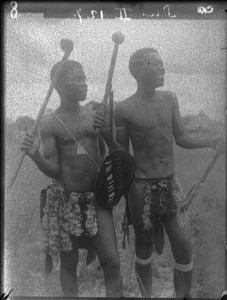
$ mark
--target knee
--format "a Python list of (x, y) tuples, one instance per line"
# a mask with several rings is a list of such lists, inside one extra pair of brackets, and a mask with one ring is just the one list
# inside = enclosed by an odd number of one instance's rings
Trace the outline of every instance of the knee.
[(136, 243), (135, 241), (136, 249), (136, 256), (141, 259), (146, 259), (150, 258), (152, 251), (153, 246), (152, 239), (152, 235), (151, 231), (149, 231), (141, 230), (140, 232), (136, 233)]
[(75, 258), (69, 257), (71, 258), (67, 257), (67, 253), (65, 253), (60, 255), (60, 259), (61, 269), (70, 270), (68, 271), (73, 270), (75, 270), (77, 266), (77, 259)]
[(184, 264), (188, 264), (192, 259), (192, 247), (191, 243), (188, 239), (184, 238), (182, 238), (179, 242), (177, 246), (176, 244), (173, 250), (173, 254), (176, 261), (176, 262)]
[(100, 263), (102, 268), (103, 268), (104, 272), (107, 271), (121, 270), (120, 269), (120, 259), (117, 257), (112, 256), (107, 258), (106, 257), (105, 261), (103, 261)]

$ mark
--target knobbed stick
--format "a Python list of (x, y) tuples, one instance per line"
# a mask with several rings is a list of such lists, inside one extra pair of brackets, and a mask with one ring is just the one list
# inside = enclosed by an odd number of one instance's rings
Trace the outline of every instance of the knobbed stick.
[(112, 82), (113, 74), (116, 62), (118, 52), (119, 44), (123, 43), (123, 42), (125, 38), (123, 34), (119, 31), (120, 32), (116, 32), (112, 35), (112, 39), (114, 43), (114, 48), (110, 64), (110, 66), (107, 79), (105, 91), (103, 99), (104, 111), (104, 117), (106, 113), (107, 102), (112, 88)]
[[(122, 32), (118, 31), (119, 32), (115, 32), (112, 36), (112, 39), (114, 43), (114, 48), (110, 64), (107, 80), (106, 84), (105, 91), (102, 103), (103, 105), (103, 111), (104, 117), (106, 116), (107, 104), (108, 99), (110, 92), (112, 88), (112, 80), (115, 66), (118, 52), (119, 45), (123, 42), (125, 38)], [(101, 131), (97, 129), (95, 131), (98, 133)]]
[[(31, 131), (32, 134), (36, 134), (38, 127), (43, 116), (47, 105), (49, 101), (55, 86), (58, 79), (58, 75), (63, 66), (64, 62), (66, 62), (68, 59), (73, 49), (73, 41), (72, 41), (68, 39), (62, 39), (60, 43), (60, 48), (64, 51), (64, 55), (59, 66), (59, 67), (54, 75), (54, 77), (48, 91), (43, 104), (38, 114), (38, 116), (33, 127)], [(25, 152), (22, 152), (19, 161), (17, 168), (15, 172), (10, 181), (8, 189), (9, 191), (16, 179), (25, 156)]]

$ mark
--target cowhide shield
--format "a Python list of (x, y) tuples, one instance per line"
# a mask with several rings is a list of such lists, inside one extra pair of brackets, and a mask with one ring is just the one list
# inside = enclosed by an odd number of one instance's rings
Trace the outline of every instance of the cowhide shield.
[(106, 208), (112, 208), (118, 204), (121, 198), (127, 191), (134, 177), (135, 168), (133, 159), (131, 155), (127, 152), (120, 150), (112, 150), (104, 160), (102, 164), (96, 181), (95, 188), (96, 201), (98, 206)]

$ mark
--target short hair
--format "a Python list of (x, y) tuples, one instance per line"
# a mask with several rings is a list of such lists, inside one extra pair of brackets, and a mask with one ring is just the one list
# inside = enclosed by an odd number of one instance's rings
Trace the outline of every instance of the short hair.
[[(79, 62), (72, 60), (68, 60), (63, 63), (63, 66), (60, 72), (59, 73), (57, 83), (58, 83), (64, 78), (66, 71), (74, 66), (81, 68), (83, 71), (83, 67)], [(57, 62), (52, 68), (50, 73), (50, 77), (52, 83), (54, 78), (54, 77), (56, 73), (62, 62)]]
[(151, 53), (158, 54), (158, 51), (154, 48), (148, 47), (150, 48), (142, 48), (134, 52), (131, 56), (129, 62), (129, 68), (130, 72), (135, 79), (139, 78), (140, 74), (141, 67), (145, 66), (144, 65), (145, 59), (147, 54)]

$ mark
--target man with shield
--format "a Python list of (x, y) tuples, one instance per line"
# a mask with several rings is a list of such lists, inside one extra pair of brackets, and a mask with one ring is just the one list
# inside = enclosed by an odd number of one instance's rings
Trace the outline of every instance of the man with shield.
[(115, 115), (117, 130), (117, 141), (128, 151), (130, 138), (134, 154), (135, 170), (135, 178), (129, 190), (127, 203), (130, 220), (134, 228), (135, 236), (135, 249), (136, 253), (135, 268), (143, 297), (151, 297), (151, 253), (154, 246), (160, 255), (163, 251), (163, 225), (168, 235), (175, 260), (174, 273), (174, 284), (176, 297), (189, 297), (190, 293), (193, 262), (191, 245), (188, 237), (180, 230), (177, 220), (178, 205), (183, 199), (183, 194), (175, 175), (173, 147), (173, 138), (177, 145), (186, 149), (208, 147), (216, 149), (224, 143), (219, 137), (211, 138), (193, 138), (187, 134), (179, 110), (178, 101), (174, 93), (167, 91), (156, 91), (157, 87), (163, 86), (165, 72), (162, 61), (156, 49), (152, 48), (142, 48), (133, 53), (129, 62), (129, 70), (137, 82), (137, 92), (116, 106)]
[[(40, 134), (43, 145), (43, 154), (39, 149), (39, 141), (34, 135), (28, 132), (22, 141), (21, 148), (34, 162), (45, 175), (53, 179), (53, 183), (45, 190), (45, 204), (43, 210), (42, 224), (45, 240), (45, 252), (50, 256), (60, 253), (60, 281), (64, 296), (78, 296), (77, 274), (78, 254), (78, 248), (94, 249), (104, 272), (106, 292), (106, 297), (122, 297), (123, 287), (120, 269), (120, 264), (111, 210), (97, 206), (94, 193), (95, 182), (104, 155), (102, 137), (108, 140), (108, 131), (105, 120), (100, 113), (96, 113), (90, 106), (81, 106), (80, 102), (86, 100), (87, 89), (86, 78), (82, 65), (75, 61), (67, 60), (59, 73), (55, 88), (59, 94), (61, 100), (60, 105), (55, 111), (44, 118), (40, 127)], [(51, 81), (59, 67), (59, 62), (51, 69)], [(102, 131), (100, 135), (95, 131), (94, 127)]]

